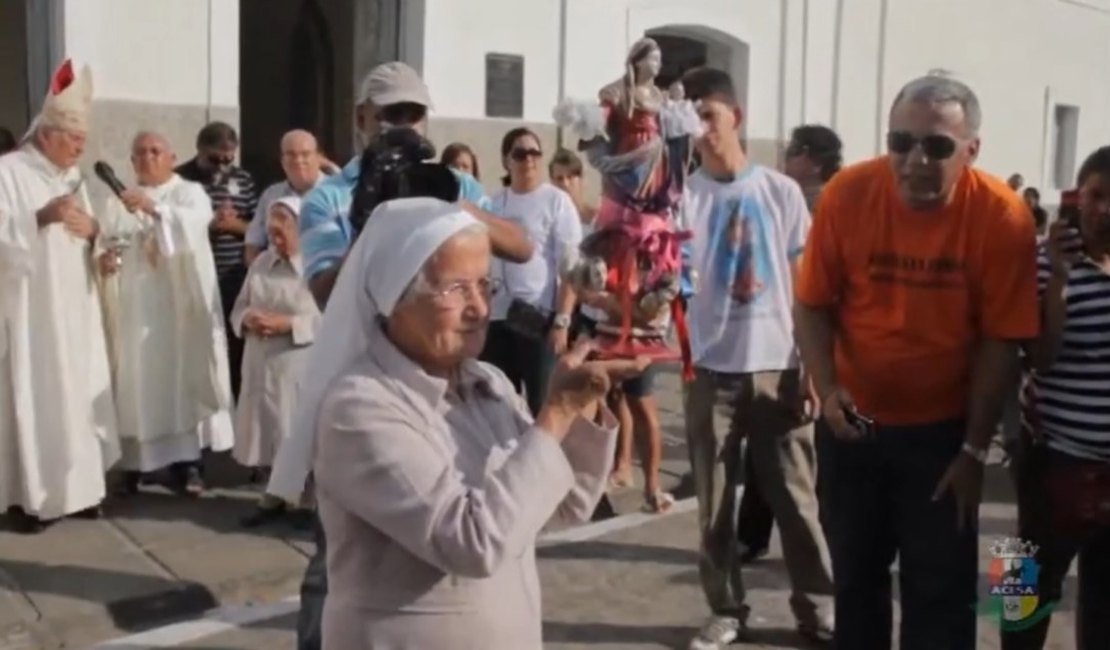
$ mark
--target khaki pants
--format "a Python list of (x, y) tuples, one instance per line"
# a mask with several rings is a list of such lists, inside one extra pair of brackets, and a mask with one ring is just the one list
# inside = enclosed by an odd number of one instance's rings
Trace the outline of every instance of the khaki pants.
[[(696, 367), (696, 377), (685, 389), (685, 412), (687, 439), (697, 496), (701, 542), (699, 568), (701, 584), (713, 613), (746, 619), (748, 611), (736, 543), (737, 509), (736, 489), (742, 479), (743, 441), (747, 437), (754, 475), (746, 480), (756, 482), (779, 525), (785, 562), (792, 585), (791, 606), (800, 625), (816, 625), (818, 618), (817, 596), (832, 595), (831, 561), (819, 521), (816, 493), (816, 457), (812, 422), (800, 415), (800, 373), (796, 370), (727, 374)], [(717, 431), (714, 422), (714, 411), (720, 408), (730, 421), (726, 431)]]

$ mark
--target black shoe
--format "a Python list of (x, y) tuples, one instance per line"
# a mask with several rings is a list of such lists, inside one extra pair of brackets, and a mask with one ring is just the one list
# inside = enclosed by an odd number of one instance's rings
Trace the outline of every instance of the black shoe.
[(312, 529), (314, 524), (314, 512), (306, 508), (297, 508), (288, 514), (288, 519), (292, 527), (298, 531), (307, 531)]
[(758, 561), (765, 557), (769, 551), (768, 546), (758, 546), (750, 547), (745, 544), (740, 543), (741, 552), (739, 556), (741, 564), (750, 564)]
[(98, 505), (76, 512), (69, 516), (73, 518), (89, 520), (98, 520), (103, 517), (103, 511), (102, 506)]
[(28, 535), (37, 534), (45, 530), (46, 524), (36, 517), (28, 514), (22, 508), (16, 507), (12, 507), (7, 511), (6, 516), (10, 529), (15, 533)]
[(123, 474), (122, 480), (115, 492), (120, 496), (133, 496), (138, 494), (142, 476), (141, 472), (128, 471)]
[(286, 506), (283, 504), (278, 506), (268, 507), (257, 506), (253, 512), (243, 517), (240, 521), (240, 525), (244, 528), (254, 528), (271, 523), (280, 519), (286, 515)]
[(171, 469), (171, 490), (180, 495), (185, 496), (199, 496), (204, 492), (206, 487), (200, 472), (199, 468), (194, 465), (176, 466)]

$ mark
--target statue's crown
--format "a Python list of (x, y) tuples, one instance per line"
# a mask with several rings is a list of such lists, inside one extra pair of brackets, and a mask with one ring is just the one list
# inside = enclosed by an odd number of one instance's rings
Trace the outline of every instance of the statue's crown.
[(996, 540), (990, 545), (990, 551), (993, 556), (999, 558), (1007, 558), (1034, 557), (1039, 547), (1030, 542), (1015, 538), (1005, 538)]

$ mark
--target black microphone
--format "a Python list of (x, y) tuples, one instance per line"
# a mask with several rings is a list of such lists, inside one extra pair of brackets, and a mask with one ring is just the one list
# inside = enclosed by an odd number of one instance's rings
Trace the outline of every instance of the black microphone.
[(103, 161), (97, 161), (93, 167), (93, 171), (98, 178), (111, 189), (114, 194), (118, 197), (127, 189), (118, 178), (112, 167), (107, 163)]

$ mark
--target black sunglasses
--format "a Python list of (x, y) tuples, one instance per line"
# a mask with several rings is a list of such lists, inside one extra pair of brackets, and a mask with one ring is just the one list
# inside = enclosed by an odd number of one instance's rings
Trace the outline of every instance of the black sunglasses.
[(208, 162), (213, 166), (219, 167), (231, 165), (234, 161), (234, 155), (210, 154), (207, 158)]
[(925, 156), (932, 160), (944, 160), (952, 156), (956, 151), (957, 143), (954, 139), (948, 136), (936, 134), (928, 135), (918, 138), (906, 131), (892, 131), (887, 134), (887, 147), (890, 152), (899, 155), (909, 154), (919, 143)]
[(538, 149), (531, 148), (533, 149), (513, 149), (510, 154), (511, 159), (518, 162), (522, 162), (530, 157), (535, 158), (542, 157), (543, 153)]
[(808, 152), (810, 148), (806, 145), (798, 143), (792, 143), (785, 149), (785, 155), (788, 157), (794, 157)]

